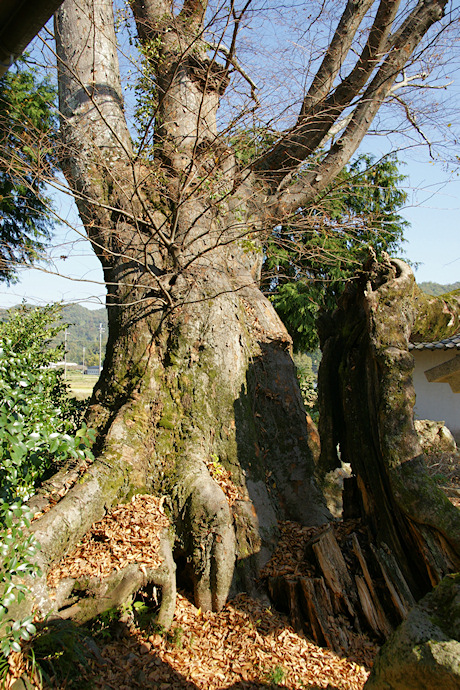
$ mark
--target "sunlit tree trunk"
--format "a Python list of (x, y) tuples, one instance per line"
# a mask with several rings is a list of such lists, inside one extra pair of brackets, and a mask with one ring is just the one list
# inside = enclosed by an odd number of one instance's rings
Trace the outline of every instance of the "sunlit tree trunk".
[[(191, 563), (197, 604), (204, 608), (220, 609), (233, 583), (248, 586), (247, 575), (260, 567), (277, 541), (277, 519), (286, 518), (316, 526), (330, 518), (313, 475), (318, 436), (303, 408), (292, 359), (290, 338), (272, 306), (259, 290), (263, 233), (289, 219), (330, 183), (359, 145), (375, 114), (421, 37), (441, 16), (445, 2), (419, 3), (389, 38), (389, 30), (399, 3), (381, 1), (366, 47), (342, 88), (331, 91), (370, 2), (349, 2), (317, 76), (305, 96), (297, 123), (251, 166), (239, 165), (226, 134), (218, 135), (217, 110), (235, 64), (234, 41), (224, 61), (204, 41), (205, 15), (211, 9), (205, 0), (185, 0), (177, 13), (166, 0), (132, 0), (140, 45), (156, 95), (151, 102), (154, 151), (134, 151), (124, 114), (111, 0), (65, 1), (55, 19), (62, 123), (62, 165), (92, 245), (103, 266), (108, 295), (109, 338), (104, 369), (89, 406), (88, 420), (98, 433), (97, 459), (83, 480), (34, 528), (42, 545), (43, 567), (60, 557), (108, 507), (139, 490), (163, 495), (175, 529), (176, 549)], [(356, 108), (346, 122), (342, 136), (307, 174), (295, 174), (351, 103)], [(231, 475), (233, 499), (219, 477), (224, 467)], [(232, 2), (228, 19), (238, 29), (238, 15)]]

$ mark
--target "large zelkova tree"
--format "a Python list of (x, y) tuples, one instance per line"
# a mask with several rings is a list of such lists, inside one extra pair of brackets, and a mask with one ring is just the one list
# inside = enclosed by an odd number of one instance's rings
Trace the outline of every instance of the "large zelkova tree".
[[(253, 146), (258, 155), (245, 155), (244, 139), (218, 107), (237, 76), (254, 92), (254, 83), (237, 61), (238, 30), (251, 6), (263, 13), (265, 4), (187, 0), (134, 0), (130, 3), (144, 65), (140, 109), (144, 129), (135, 145), (128, 126), (118, 61), (112, 0), (65, 0), (55, 18), (61, 122), (60, 161), (91, 243), (102, 265), (107, 288), (109, 335), (104, 369), (90, 401), (87, 421), (97, 431), (96, 462), (57, 505), (34, 523), (44, 572), (79, 540), (93, 522), (112, 506), (139, 491), (162, 495), (174, 529), (175, 555), (185, 557), (194, 583), (196, 603), (204, 609), (220, 609), (232, 586), (249, 586), (250, 579), (276, 544), (279, 517), (317, 526), (330, 518), (314, 476), (317, 435), (304, 412), (291, 357), (291, 339), (274, 309), (259, 289), (263, 237), (279, 224), (288, 223), (330, 185), (359, 146), (375, 116), (430, 29), (442, 19), (447, 0), (407, 3), (390, 0), (349, 0), (305, 90), (292, 125), (278, 135), (256, 128)], [(228, 470), (239, 495), (230, 502), (218, 482), (222, 465)], [(36, 589), (38, 603), (46, 598), (44, 590)], [(324, 143), (333, 133), (337, 137), (324, 148)]]

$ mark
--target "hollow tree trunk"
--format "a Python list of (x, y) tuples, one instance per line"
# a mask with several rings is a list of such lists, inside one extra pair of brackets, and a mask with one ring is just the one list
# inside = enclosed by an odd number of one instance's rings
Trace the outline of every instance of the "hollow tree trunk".
[(323, 356), (320, 372), (320, 433), (323, 440), (319, 465), (323, 473), (339, 465), (337, 450), (339, 446), (342, 461), (351, 463), (357, 485), (361, 512), (378, 546), (384, 544), (392, 551), (415, 598), (419, 597), (442, 578), (446, 572), (458, 570), (460, 563), (460, 514), (428, 476), (413, 421), (414, 391), (412, 383), (413, 358), (408, 349), (411, 333), (419, 330), (430, 321), (452, 333), (459, 329), (458, 304), (427, 297), (418, 289), (411, 271), (403, 262), (394, 260), (382, 265), (370, 259), (364, 278), (347, 289), (336, 311), (321, 323)]

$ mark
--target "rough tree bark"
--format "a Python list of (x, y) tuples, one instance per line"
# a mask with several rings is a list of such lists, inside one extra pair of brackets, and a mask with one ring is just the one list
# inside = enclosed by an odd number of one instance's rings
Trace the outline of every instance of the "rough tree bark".
[[(258, 287), (262, 258), (261, 235), (290, 218), (330, 183), (361, 142), (374, 115), (423, 35), (441, 18), (446, 0), (417, 4), (391, 34), (398, 2), (382, 0), (366, 45), (341, 87), (333, 88), (363, 18), (372, 3), (349, 1), (333, 41), (303, 102), (297, 123), (251, 167), (239, 164), (225, 134), (217, 134), (217, 109), (235, 68), (234, 41), (222, 62), (205, 41), (205, 17), (214, 10), (205, 0), (184, 0), (177, 12), (168, 0), (131, 0), (141, 49), (155, 90), (151, 122), (154, 133), (154, 155), (147, 157), (134, 150), (124, 114), (111, 0), (66, 0), (55, 17), (62, 127), (62, 164), (89, 238), (103, 267), (108, 293), (109, 336), (104, 369), (91, 401), (87, 421), (98, 431), (97, 461), (57, 505), (34, 524), (44, 572), (79, 540), (93, 522), (118, 501), (142, 490), (164, 496), (175, 531), (175, 546), (191, 563), (197, 605), (218, 610), (226, 600), (232, 581), (240, 587), (250, 571), (258, 568), (277, 541), (277, 518), (290, 518), (313, 526), (330, 518), (314, 478), (315, 433), (304, 412), (291, 359), (289, 335)], [(352, 102), (354, 110), (342, 135), (321, 160), (300, 177), (295, 173)], [(212, 457), (229, 470), (240, 497), (232, 506), (207, 467)], [(232, 2), (227, 22), (235, 27), (234, 39), (242, 16)]]
[(410, 337), (447, 337), (460, 329), (459, 300), (454, 294), (449, 300), (429, 297), (420, 291), (408, 266), (398, 259), (379, 264), (371, 258), (362, 279), (347, 290), (333, 315), (322, 320), (320, 332), (323, 352), (320, 374), (320, 433), (323, 440), (319, 465), (322, 473), (341, 465), (336, 451), (339, 447), (342, 461), (351, 463), (358, 491), (359, 509), (370, 528), (373, 540), (378, 547), (386, 545), (395, 557), (414, 598), (418, 599), (448, 573), (458, 571), (460, 564), (460, 514), (428, 475), (413, 420), (415, 397), (412, 381), (413, 358), (409, 350)]

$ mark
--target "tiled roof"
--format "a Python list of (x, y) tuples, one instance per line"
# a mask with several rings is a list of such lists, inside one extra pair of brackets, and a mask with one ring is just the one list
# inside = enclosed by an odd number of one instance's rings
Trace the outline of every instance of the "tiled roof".
[(422, 350), (460, 350), (460, 332), (450, 337), (436, 342), (409, 343), (409, 349)]

